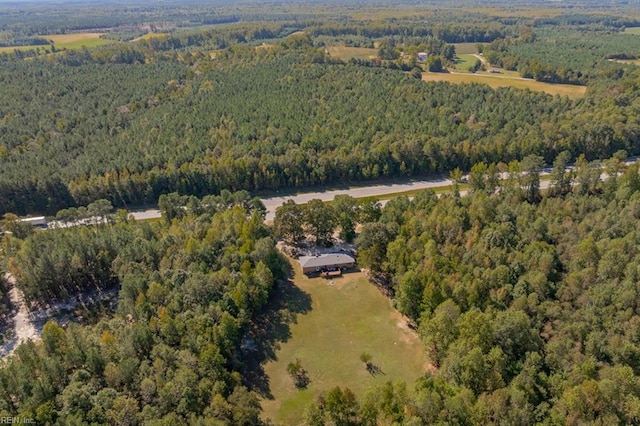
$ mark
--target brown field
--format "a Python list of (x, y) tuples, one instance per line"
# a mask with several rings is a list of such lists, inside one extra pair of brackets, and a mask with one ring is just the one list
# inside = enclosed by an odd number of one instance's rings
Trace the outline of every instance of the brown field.
[(504, 75), (498, 75), (483, 73), (474, 74), (468, 73), (464, 74), (460, 73), (424, 73), (422, 79), (427, 82), (434, 81), (447, 81), (454, 84), (470, 83), (474, 83), (486, 84), (493, 88), (504, 87), (514, 87), (522, 89), (527, 89), (544, 92), (553, 95), (563, 95), (572, 98), (580, 98), (584, 96), (587, 88), (583, 86), (545, 83), (523, 78)]
[(364, 59), (374, 59), (377, 55), (377, 50), (372, 48), (351, 47), (345, 46), (331, 46), (326, 49), (329, 54), (333, 57), (340, 60), (347, 61), (353, 58)]
[(53, 41), (54, 44), (66, 44), (75, 43), (87, 40), (98, 39), (106, 33), (72, 33), (70, 34), (44, 35), (40, 37), (45, 39)]

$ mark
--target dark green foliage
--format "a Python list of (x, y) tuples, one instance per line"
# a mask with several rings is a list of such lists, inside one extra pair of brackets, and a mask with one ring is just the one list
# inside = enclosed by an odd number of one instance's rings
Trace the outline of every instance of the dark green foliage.
[[(640, 193), (638, 166), (632, 164), (609, 185), (594, 178), (602, 172), (598, 162), (577, 161), (574, 173), (586, 182), (570, 187), (560, 169), (568, 157), (564, 153), (557, 159), (553, 173), (554, 191), (541, 195), (536, 173), (540, 166), (540, 158), (526, 158), (522, 163), (510, 165), (511, 176), (498, 184), (497, 192), (482, 191), (488, 165), (472, 168), (473, 196), (465, 197), (419, 195), (399, 212), (396, 206), (384, 207), (380, 221), (365, 226), (359, 239), (361, 253), (373, 248), (368, 229), (397, 229), (384, 250), (379, 250), (378, 268), (394, 282), (397, 308), (416, 322), (435, 369), (418, 384), (416, 396), (405, 401), (401, 413), (391, 405), (381, 406), (378, 415), (388, 415), (398, 422), (416, 421), (425, 425), (442, 421), (469, 424), (531, 424), (550, 421), (560, 423), (605, 421), (618, 424), (633, 423), (640, 394), (638, 344), (633, 331), (640, 315), (636, 301), (640, 239), (638, 228)], [(622, 171), (618, 157), (605, 162), (611, 170)]]
[(442, 59), (438, 56), (430, 56), (427, 60), (427, 68), (429, 72), (440, 72), (443, 70)]
[(402, 175), (410, 176), (459, 168), (466, 170), (474, 163), (508, 161), (534, 154), (551, 161), (558, 151), (567, 150), (574, 156), (584, 152), (588, 159), (607, 157), (620, 149), (638, 153), (638, 126), (634, 112), (633, 72), (627, 71), (620, 77), (617, 97), (590, 104), (507, 88), (495, 91), (480, 85), (427, 84), (393, 70), (307, 60), (316, 48), (303, 45), (257, 49), (235, 45), (219, 52), (214, 60), (200, 51), (186, 52), (177, 60), (139, 48), (145, 63), (110, 63), (111, 58), (133, 54), (130, 47), (68, 52), (52, 60), (8, 61), (0, 74), (4, 96), (0, 106), (4, 129), (0, 137), (0, 211), (53, 213), (73, 205), (86, 205), (103, 198), (115, 206), (153, 202), (161, 195), (172, 192), (201, 196), (227, 189), (263, 190)]
[(0, 371), (0, 406), (4, 412), (29, 417), (32, 412), (39, 420), (54, 419), (60, 424), (140, 424), (158, 422), (170, 424), (218, 420), (228, 424), (259, 425), (260, 406), (255, 395), (241, 385), (242, 358), (239, 346), (251, 320), (265, 305), (277, 276), (283, 276), (283, 263), (265, 226), (261, 209), (243, 205), (252, 201), (241, 194), (226, 194), (228, 205), (219, 197), (191, 201), (190, 206), (202, 205), (205, 210), (189, 209), (180, 220), (139, 225), (129, 222), (39, 232), (27, 238), (9, 263), (20, 287), (29, 299), (44, 302), (83, 290), (121, 284), (118, 311), (112, 319), (104, 319), (94, 326), (70, 326), (65, 330), (51, 321), (45, 325), (42, 334), (42, 345), (24, 344)]

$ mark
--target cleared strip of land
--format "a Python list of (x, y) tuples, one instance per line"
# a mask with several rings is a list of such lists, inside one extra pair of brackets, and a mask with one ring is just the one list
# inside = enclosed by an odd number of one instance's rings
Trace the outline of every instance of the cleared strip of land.
[(580, 98), (584, 96), (586, 92), (586, 86), (544, 83), (529, 79), (496, 74), (491, 74), (479, 73), (475, 74), (469, 73), (451, 73), (424, 73), (422, 79), (427, 82), (438, 81), (446, 81), (455, 84), (470, 83), (474, 83), (486, 84), (493, 88), (504, 87), (513, 87), (543, 92), (553, 95), (563, 95), (572, 98)]

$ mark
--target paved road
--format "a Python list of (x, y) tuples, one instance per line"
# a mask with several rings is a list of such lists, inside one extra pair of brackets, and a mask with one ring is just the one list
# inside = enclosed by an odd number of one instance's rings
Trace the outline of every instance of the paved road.
[[(273, 220), (276, 208), (280, 206), (288, 200), (292, 200), (298, 204), (305, 203), (313, 199), (319, 199), (323, 201), (332, 201), (336, 195), (345, 194), (349, 195), (355, 198), (359, 198), (375, 196), (378, 197), (395, 194), (408, 191), (432, 188), (446, 187), (452, 185), (452, 180), (441, 177), (437, 177), (432, 179), (408, 181), (404, 183), (371, 185), (369, 186), (354, 186), (343, 189), (330, 190), (313, 192), (301, 192), (286, 196), (266, 197), (260, 198), (267, 208), (266, 221)], [(129, 214), (136, 220), (145, 220), (159, 218), (161, 217), (160, 211), (156, 209), (132, 211)], [(639, 161), (639, 157), (629, 157), (625, 163), (628, 165)], [(551, 171), (551, 167), (544, 167), (541, 172), (541, 176), (548, 176)], [(549, 181), (541, 181), (541, 188), (544, 189), (549, 186)], [(569, 166), (567, 170), (573, 169), (573, 166)]]
[[(336, 195), (346, 194), (356, 198), (390, 195), (402, 192), (432, 188), (445, 187), (453, 184), (450, 179), (440, 177), (426, 180), (410, 181), (403, 183), (371, 185), (372, 186), (354, 186), (343, 189), (339, 189), (313, 192), (302, 192), (285, 196), (265, 197), (261, 198), (267, 210), (266, 216), (266, 220), (273, 220), (276, 208), (280, 206), (288, 200), (292, 200), (298, 204), (302, 204), (314, 199), (319, 199), (323, 201), (330, 201), (334, 199)], [(135, 220), (142, 220), (160, 218), (160, 211), (155, 209), (140, 211), (131, 211), (130, 214)]]

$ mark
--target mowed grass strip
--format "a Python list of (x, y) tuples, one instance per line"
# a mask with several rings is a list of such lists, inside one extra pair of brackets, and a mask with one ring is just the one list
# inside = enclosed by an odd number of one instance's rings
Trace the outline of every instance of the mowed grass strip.
[(640, 35), (640, 27), (628, 27), (630, 28), (625, 28), (624, 31), (625, 34), (636, 34)]
[(563, 95), (572, 98), (580, 98), (584, 96), (586, 92), (586, 86), (544, 83), (533, 80), (496, 74), (474, 74), (468, 73), (464, 74), (450, 73), (423, 73), (423, 81), (429, 82), (434, 81), (447, 81), (454, 84), (471, 83), (475, 83), (486, 84), (493, 88), (504, 87), (514, 87), (522, 89), (527, 89), (544, 92), (553, 95)]
[[(274, 344), (273, 359), (262, 365), (267, 383), (263, 392), (263, 416), (276, 422), (291, 425), (302, 424), (305, 408), (322, 392), (337, 386), (348, 387), (361, 397), (368, 389), (386, 382), (402, 380), (407, 383), (409, 389), (413, 388), (413, 383), (427, 371), (428, 365), (422, 343), (416, 334), (407, 327), (406, 321), (391, 305), (390, 301), (359, 272), (349, 273), (332, 280), (304, 277), (297, 262), (292, 260), (294, 278), (286, 284), (281, 284), (271, 306), (281, 310), (280, 318), (290, 318), (288, 326), (276, 325), (273, 329), (284, 338)], [(303, 368), (307, 371), (310, 382), (306, 389), (298, 391), (286, 370), (288, 363), (300, 360)], [(370, 354), (374, 365), (380, 369), (379, 374), (371, 375), (359, 358), (363, 352)], [(295, 300), (296, 309), (287, 300)], [(299, 309), (306, 303), (306, 308)]]
[(353, 58), (360, 59), (374, 59), (377, 55), (377, 50), (372, 48), (368, 48), (345, 46), (327, 46), (327, 52), (333, 57), (340, 60), (347, 61)]

